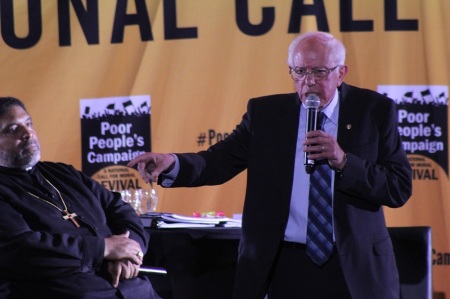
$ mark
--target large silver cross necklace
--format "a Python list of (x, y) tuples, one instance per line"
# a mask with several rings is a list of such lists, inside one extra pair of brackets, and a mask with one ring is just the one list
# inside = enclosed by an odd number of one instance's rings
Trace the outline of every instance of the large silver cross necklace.
[(27, 193), (40, 200), (54, 207), (64, 214), (62, 217), (65, 220), (71, 220), (76, 227), (80, 227), (80, 226), (76, 218), (78, 214), (69, 212), (66, 204), (59, 190), (52, 184), (41, 174), (44, 179), (57, 193), (63, 205), (63, 209), (62, 209), (55, 204), (32, 193), (28, 191), (27, 192)]

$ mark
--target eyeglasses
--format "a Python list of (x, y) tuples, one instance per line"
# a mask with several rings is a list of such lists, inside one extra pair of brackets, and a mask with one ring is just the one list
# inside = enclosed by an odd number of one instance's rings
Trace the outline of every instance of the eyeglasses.
[(340, 65), (336, 65), (336, 66), (332, 68), (320, 67), (313, 68), (309, 70), (307, 68), (301, 67), (290, 68), (289, 72), (291, 76), (294, 81), (302, 81), (306, 79), (307, 75), (312, 75), (313, 79), (318, 81), (323, 79), (327, 77), (329, 73), (333, 71), (338, 67), (340, 67)]

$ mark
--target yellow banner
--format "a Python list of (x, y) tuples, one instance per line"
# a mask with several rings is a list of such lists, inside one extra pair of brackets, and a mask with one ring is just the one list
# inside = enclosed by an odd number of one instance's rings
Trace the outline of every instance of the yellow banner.
[[(81, 133), (79, 115), (80, 99), (149, 95), (152, 100), (151, 138), (153, 152), (197, 152), (226, 137), (241, 120), (248, 99), (269, 94), (294, 92), (286, 61), (289, 43), (299, 33), (314, 30), (330, 31), (346, 45), (349, 70), (346, 83), (375, 90), (382, 86), (398, 86), (428, 87), (445, 86), (447, 92), (444, 96), (448, 102), (448, 85), (450, 74), (448, 34), (450, 26), (446, 12), (450, 11), (450, 2), (445, 0), (353, 0), (348, 1), (206, 0), (109, 0), (76, 0), (48, 1), (2, 0), (0, 10), (0, 59), (1, 63), (0, 80), (2, 94), (18, 97), (24, 101), (32, 115), (42, 144), (44, 160), (63, 161), (81, 169)], [(448, 160), (445, 165), (420, 152), (409, 155), (415, 174), (413, 196), (406, 206), (396, 210), (386, 209), (388, 226), (431, 226), (433, 230), (434, 291), (436, 295), (449, 296), (450, 257), (450, 210)], [(226, 215), (241, 213), (245, 189), (245, 172), (222, 186), (197, 188), (159, 189), (159, 211), (187, 214), (217, 210), (224, 211)], [(405, 134), (416, 127), (431, 125), (415, 117), (409, 125), (408, 114), (426, 113), (407, 106), (403, 127)], [(445, 128), (445, 149), (447, 153), (448, 128)], [(411, 143), (423, 147), (428, 145)]]

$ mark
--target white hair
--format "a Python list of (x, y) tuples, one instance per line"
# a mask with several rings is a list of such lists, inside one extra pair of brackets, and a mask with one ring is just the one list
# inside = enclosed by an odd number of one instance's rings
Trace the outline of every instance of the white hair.
[(315, 32), (310, 32), (300, 35), (293, 40), (289, 46), (287, 63), (290, 67), (294, 67), (294, 57), (297, 46), (302, 42), (307, 41), (305, 40), (311, 39), (323, 45), (333, 52), (335, 62), (340, 65), (345, 65), (345, 60), (346, 50), (343, 44), (331, 34), (326, 32), (317, 31)]

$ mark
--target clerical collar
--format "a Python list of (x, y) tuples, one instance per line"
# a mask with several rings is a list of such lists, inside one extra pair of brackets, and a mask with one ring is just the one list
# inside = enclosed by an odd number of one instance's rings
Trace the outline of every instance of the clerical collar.
[(29, 174), (33, 173), (36, 167), (35, 166), (27, 168), (27, 169), (18, 168), (14, 168), (2, 166), (0, 166), (0, 173), (9, 174)]

